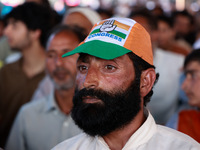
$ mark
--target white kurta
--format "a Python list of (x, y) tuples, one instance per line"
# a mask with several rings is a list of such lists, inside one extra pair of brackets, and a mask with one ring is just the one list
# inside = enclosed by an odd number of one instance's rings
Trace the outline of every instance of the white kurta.
[[(122, 150), (200, 150), (200, 145), (194, 140), (188, 136), (175, 130), (160, 125), (156, 125), (154, 120), (151, 114), (149, 113), (147, 119), (141, 127), (133, 134), (125, 145)], [(57, 146), (52, 149), (55, 150), (110, 150), (108, 146), (102, 137), (92, 137), (83, 133), (82, 133), (57, 145)]]

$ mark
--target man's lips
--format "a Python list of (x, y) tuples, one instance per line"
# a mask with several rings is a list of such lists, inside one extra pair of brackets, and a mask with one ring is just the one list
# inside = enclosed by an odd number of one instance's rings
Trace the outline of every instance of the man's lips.
[(186, 94), (188, 98), (192, 98), (193, 94), (189, 92), (186, 92)]
[(55, 72), (54, 75), (55, 76), (60, 80), (62, 80), (66, 78), (67, 74), (66, 72)]
[(86, 96), (82, 98), (84, 103), (89, 103), (87, 104), (92, 103), (102, 103), (102, 100), (101, 100), (96, 97)]

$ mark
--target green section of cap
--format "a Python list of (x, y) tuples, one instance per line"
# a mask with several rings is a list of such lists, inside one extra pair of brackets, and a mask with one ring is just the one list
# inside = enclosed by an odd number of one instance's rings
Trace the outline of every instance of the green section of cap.
[(62, 57), (66, 57), (72, 55), (76, 53), (86, 53), (93, 56), (100, 58), (109, 60), (112, 59), (119, 57), (129, 52), (133, 52), (123, 47), (116, 44), (105, 42), (97, 40), (93, 40), (85, 43), (84, 43), (73, 50), (69, 52), (62, 55)]
[(100, 29), (95, 29), (97, 30), (93, 30), (90, 34), (90, 35), (100, 32)]
[(115, 30), (108, 32), (111, 33), (120, 37), (124, 39), (126, 38), (126, 34), (123, 33)]

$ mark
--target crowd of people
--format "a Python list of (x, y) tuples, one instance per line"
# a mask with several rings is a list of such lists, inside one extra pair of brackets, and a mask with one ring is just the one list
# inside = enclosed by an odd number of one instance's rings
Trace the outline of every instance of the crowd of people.
[(166, 13), (162, 10), (158, 12), (144, 8), (133, 7), (128, 17), (119, 17), (110, 11), (102, 9), (97, 10), (87, 7), (69, 7), (63, 16), (59, 15), (49, 4), (48, 0), (26, 0), (26, 2), (15, 7), (0, 21), (0, 28), (4, 31), (0, 35), (0, 148), (7, 150), (17, 149), (22, 150), (46, 150), (53, 149), (58, 150), (73, 149), (96, 149), (103, 150), (131, 149), (150, 150), (154, 149), (173, 150), (200, 150), (200, 131), (200, 96), (199, 92), (200, 86), (200, 18), (198, 13), (192, 14), (185, 10)]

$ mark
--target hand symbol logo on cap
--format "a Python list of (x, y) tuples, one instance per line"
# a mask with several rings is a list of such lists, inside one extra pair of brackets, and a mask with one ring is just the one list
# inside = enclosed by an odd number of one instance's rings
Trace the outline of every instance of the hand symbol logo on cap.
[(104, 22), (100, 28), (100, 32), (109, 32), (114, 30), (117, 26), (115, 25), (113, 25), (115, 20), (109, 20), (105, 22)]

